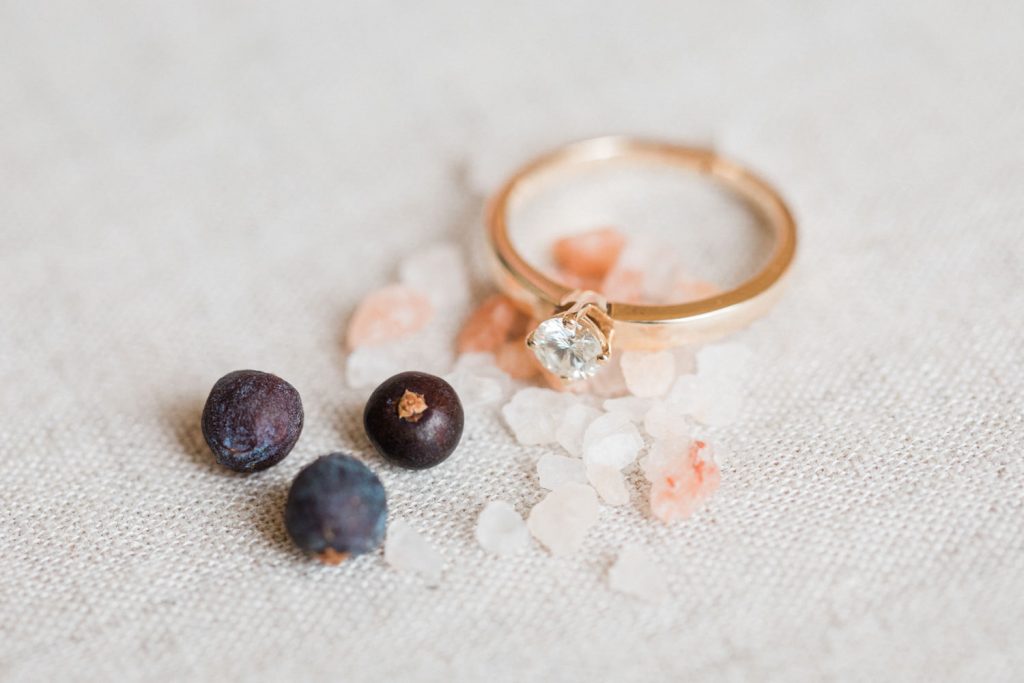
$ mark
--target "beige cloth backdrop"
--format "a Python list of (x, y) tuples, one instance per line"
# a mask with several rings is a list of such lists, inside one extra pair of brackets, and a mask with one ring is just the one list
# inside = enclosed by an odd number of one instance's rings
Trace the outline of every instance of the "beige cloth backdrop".
[[(163, 680), (921, 680), (1008, 681), (1024, 677), (1024, 245), (1024, 6), (1019, 2), (544, 2), (298, 3), (12, 1), (0, 3), (0, 679), (6, 681)], [(459, 458), (431, 472), (401, 473), (372, 458), (358, 424), (363, 392), (346, 388), (340, 337), (359, 296), (392, 278), (399, 256), (442, 239), (468, 240), (477, 230), (482, 197), (514, 164), (552, 144), (603, 132), (632, 132), (708, 143), (754, 164), (785, 190), (801, 221), (804, 240), (794, 284), (777, 311), (741, 336), (757, 356), (745, 419), (721, 434), (734, 451), (717, 498), (693, 521), (666, 528), (632, 507), (605, 510), (579, 556), (554, 560), (537, 548), (508, 560), (485, 555), (471, 535), (483, 502), (502, 497), (524, 513), (541, 497), (530, 468), (545, 448), (519, 448), (495, 414), (472, 419)], [(290, 478), (316, 454), (350, 448), (381, 470), (395, 512), (421, 530), (446, 556), (446, 575), (437, 589), (388, 569), (379, 554), (332, 570), (303, 560), (285, 538), (279, 513)], [(300, 388), (307, 409), (307, 428), (294, 454), (270, 472), (243, 478), (216, 469), (197, 434), (198, 412), (214, 379), (241, 366), (277, 371)], [(649, 544), (669, 574), (672, 597), (652, 607), (608, 591), (605, 575), (617, 549), (628, 540)]]

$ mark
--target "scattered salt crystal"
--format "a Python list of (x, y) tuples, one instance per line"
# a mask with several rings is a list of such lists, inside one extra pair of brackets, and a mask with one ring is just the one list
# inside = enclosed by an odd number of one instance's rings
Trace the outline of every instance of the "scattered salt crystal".
[(577, 400), (573, 395), (536, 387), (529, 387), (519, 390), (502, 409), (503, 416), (519, 442), (524, 445), (535, 445), (555, 442), (557, 428), (570, 405)]
[(618, 412), (624, 414), (633, 422), (641, 423), (653, 403), (650, 399), (633, 396), (626, 396), (626, 397), (606, 399), (603, 403), (604, 410), (608, 412)]
[(433, 307), (429, 298), (415, 289), (401, 285), (390, 285), (370, 293), (361, 302), (354, 313), (347, 329), (347, 344), (350, 349), (381, 344), (407, 336), (420, 329), (430, 320), (433, 314)]
[(573, 482), (578, 483), (586, 483), (586, 477), (583, 462), (576, 458), (552, 454), (545, 454), (537, 461), (537, 474), (541, 488), (553, 490), (565, 483)]
[(506, 342), (500, 345), (495, 354), (497, 365), (513, 379), (527, 380), (538, 375), (540, 370), (536, 357), (526, 344), (525, 337)]
[(597, 492), (605, 503), (612, 506), (620, 506), (629, 502), (629, 494), (623, 474), (616, 468), (605, 465), (591, 463), (586, 466), (587, 479)]
[(625, 414), (614, 413), (606, 413), (592, 422), (584, 433), (583, 458), (588, 463), (602, 464), (621, 469), (633, 462), (644, 445), (643, 439), (636, 427)]
[(699, 440), (686, 441), (678, 440), (663, 440), (655, 442), (642, 464), (643, 475), (651, 482), (650, 505), (652, 515), (666, 523), (679, 519), (686, 519), (705, 500), (717, 490), (720, 482), (720, 473), (706, 442)]
[(722, 374), (698, 375), (682, 375), (677, 379), (669, 393), (667, 401), (677, 413), (691, 416), (698, 421), (709, 426), (725, 426), (735, 421), (741, 413), (743, 403), (742, 386), (738, 377)]
[(656, 352), (642, 351), (627, 351), (622, 354), (621, 365), (627, 388), (633, 395), (641, 397), (655, 397), (663, 395), (669, 390), (676, 375), (675, 362), (675, 357), (672, 352), (665, 350)]
[(525, 334), (527, 316), (519, 311), (512, 299), (502, 294), (494, 294), (482, 302), (466, 319), (457, 337), (456, 346), (460, 352), (496, 352), (501, 345), (516, 335)]
[(385, 561), (399, 571), (414, 573), (422, 576), (431, 586), (439, 583), (442, 574), (443, 562), (441, 555), (425, 538), (404, 520), (397, 519), (389, 522), (384, 551)]
[(530, 533), (556, 556), (568, 555), (578, 550), (581, 546), (588, 531), (597, 521), (599, 510), (596, 491), (588, 485), (575, 483), (567, 483), (551, 492), (539, 503), (532, 508), (527, 523)]
[(601, 397), (616, 397), (625, 395), (628, 391), (622, 371), (620, 360), (622, 355), (614, 352), (608, 362), (600, 369), (596, 375), (587, 381), (587, 387), (590, 392)]
[(625, 237), (615, 229), (611, 227), (593, 230), (562, 238), (556, 241), (553, 248), (554, 261), (566, 272), (580, 278), (603, 278), (615, 264), (626, 243)]
[(442, 243), (416, 251), (403, 260), (399, 267), (399, 277), (402, 283), (429, 296), (438, 307), (453, 307), (466, 304), (470, 291), (469, 279), (462, 251), (456, 244)]
[(346, 360), (346, 380), (350, 387), (355, 388), (374, 387), (393, 375), (413, 367), (421, 371), (444, 377), (450, 369), (451, 357), (448, 352), (425, 346), (416, 337), (377, 346), (366, 346), (357, 348), (350, 353)]
[(696, 355), (697, 374), (703, 377), (729, 378), (736, 380), (743, 379), (753, 357), (752, 352), (741, 344), (734, 342), (729, 342), (705, 346), (698, 351)]
[(488, 552), (502, 556), (512, 555), (522, 550), (528, 542), (529, 536), (526, 525), (522, 518), (511, 505), (503, 501), (493, 501), (488, 503), (480, 513), (475, 533), (477, 541)]
[(459, 396), (461, 403), (466, 407), (470, 407), (492, 405), (501, 401), (506, 397), (511, 385), (510, 378), (494, 364), (493, 355), (485, 353), (474, 353), (461, 355), (453, 369), (445, 378), (453, 387)]
[(558, 426), (555, 434), (557, 442), (569, 453), (575, 457), (582, 456), (584, 435), (588, 426), (602, 414), (599, 410), (583, 403), (577, 403), (570, 406), (565, 413), (561, 422)]
[(622, 548), (615, 563), (609, 570), (609, 585), (613, 590), (651, 602), (656, 602), (666, 597), (668, 590), (666, 577), (649, 552), (638, 544), (630, 543)]
[(691, 427), (687, 417), (688, 413), (671, 400), (665, 399), (653, 403), (644, 417), (643, 424), (645, 432), (655, 439), (683, 438), (689, 435)]

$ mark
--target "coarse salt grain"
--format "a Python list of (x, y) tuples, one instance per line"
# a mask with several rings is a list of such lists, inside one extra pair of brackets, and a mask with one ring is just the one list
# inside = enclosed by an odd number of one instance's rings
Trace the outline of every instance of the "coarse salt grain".
[(629, 495), (625, 478), (619, 469), (605, 465), (591, 463), (586, 465), (586, 474), (588, 482), (592, 485), (604, 502), (611, 506), (621, 506), (629, 502)]
[(547, 548), (554, 556), (562, 556), (574, 553), (581, 547), (589, 530), (597, 521), (599, 510), (597, 495), (593, 488), (585, 484), (567, 483), (551, 492), (539, 503), (532, 508), (527, 523), (530, 533)]
[(394, 568), (400, 571), (418, 574), (430, 585), (435, 585), (440, 582), (443, 568), (443, 559), (437, 550), (425, 538), (403, 519), (389, 521), (384, 551), (385, 561)]
[(571, 456), (578, 457), (582, 456), (584, 434), (588, 426), (603, 413), (599, 410), (581, 402), (571, 405), (566, 411), (555, 432), (556, 440)]
[(347, 329), (347, 344), (349, 349), (382, 344), (405, 337), (422, 328), (433, 316), (433, 306), (429, 298), (412, 288), (402, 285), (390, 285), (370, 293), (361, 302), (354, 313)]
[(621, 358), (621, 366), (627, 388), (634, 396), (652, 398), (663, 395), (669, 390), (676, 375), (675, 362), (675, 357), (672, 352), (665, 350), (656, 352), (644, 351), (625, 351)]
[(635, 396), (624, 396), (626, 397), (606, 399), (603, 403), (602, 406), (606, 412), (618, 412), (624, 414), (632, 421), (636, 423), (643, 422), (645, 416), (653, 404), (651, 399), (643, 398)]
[(716, 491), (720, 482), (720, 472), (705, 441), (664, 440), (655, 442), (642, 464), (644, 475), (651, 483), (650, 508), (653, 516), (666, 523), (679, 519), (687, 519), (696, 508)]
[(545, 454), (539, 458), (536, 467), (539, 484), (543, 489), (552, 490), (557, 488), (563, 484), (572, 482), (579, 483), (586, 483), (586, 475), (583, 462), (577, 458), (552, 454)]
[(584, 435), (583, 457), (586, 462), (607, 465), (621, 470), (633, 462), (644, 445), (643, 439), (636, 427), (628, 417), (621, 413), (606, 413), (590, 423)]
[(493, 501), (488, 503), (480, 513), (475, 531), (475, 535), (478, 542), (486, 551), (499, 556), (508, 556), (516, 554), (526, 547), (529, 540), (529, 534), (526, 524), (522, 518), (511, 505), (504, 501)]
[(555, 442), (557, 428), (570, 405), (577, 400), (573, 395), (536, 387), (529, 387), (519, 390), (501, 410), (505, 420), (519, 442), (524, 445), (537, 445)]

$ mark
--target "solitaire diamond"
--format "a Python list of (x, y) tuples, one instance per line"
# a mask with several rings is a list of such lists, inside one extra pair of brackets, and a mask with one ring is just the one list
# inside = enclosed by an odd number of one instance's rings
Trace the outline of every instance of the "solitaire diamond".
[(539, 324), (528, 339), (528, 345), (545, 369), (567, 381), (576, 381), (593, 376), (607, 359), (606, 342), (602, 339), (600, 330), (595, 326), (570, 316), (563, 316), (548, 319)]

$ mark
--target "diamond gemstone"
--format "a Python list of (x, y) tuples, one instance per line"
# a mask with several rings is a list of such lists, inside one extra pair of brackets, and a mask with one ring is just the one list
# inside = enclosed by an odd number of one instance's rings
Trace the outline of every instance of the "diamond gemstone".
[(564, 379), (572, 381), (584, 379), (594, 375), (604, 361), (602, 341), (593, 330), (571, 318), (554, 317), (543, 321), (532, 334), (530, 340), (530, 347), (540, 362), (547, 370)]

